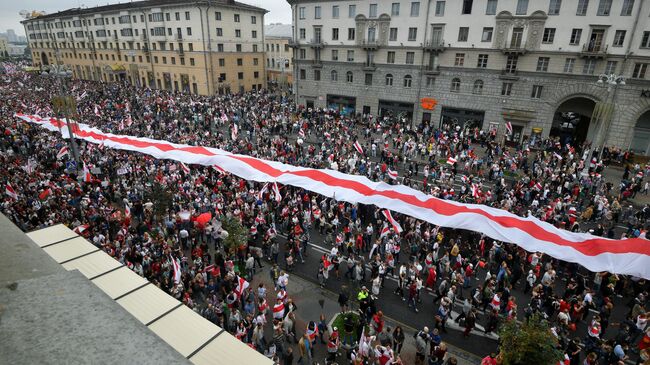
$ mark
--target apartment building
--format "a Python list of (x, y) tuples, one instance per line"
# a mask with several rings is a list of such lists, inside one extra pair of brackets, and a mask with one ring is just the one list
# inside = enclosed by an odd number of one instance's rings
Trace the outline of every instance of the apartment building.
[(265, 87), (265, 74), (263, 40), (263, 26), (266, 10), (231, 0), (145, 0), (88, 8), (77, 8), (31, 18), (23, 21), (35, 65), (44, 67), (56, 63), (68, 65), (76, 78), (109, 81), (124, 81), (140, 86), (208, 95), (257, 90)]
[(289, 46), (292, 39), (292, 26), (287, 24), (278, 24), (270, 24), (265, 26), (265, 45), (266, 59), (267, 79), (270, 87), (274, 86), (284, 90), (291, 90), (293, 79), (293, 67), (292, 63), (293, 53)]
[(506, 122), (511, 122), (514, 133), (505, 137), (511, 142), (528, 141), (534, 144), (542, 138), (557, 136), (567, 143), (592, 142), (594, 146), (609, 145), (632, 149), (639, 154), (650, 154), (650, 84), (647, 69), (650, 62), (650, 2), (639, 0), (379, 0), (335, 1), (288, 0), (292, 7), (295, 90), (297, 103), (310, 106), (335, 108), (348, 112), (403, 116), (417, 125), (424, 121), (435, 127), (447, 124), (467, 130), (477, 127), (486, 131), (493, 130), (503, 137)]

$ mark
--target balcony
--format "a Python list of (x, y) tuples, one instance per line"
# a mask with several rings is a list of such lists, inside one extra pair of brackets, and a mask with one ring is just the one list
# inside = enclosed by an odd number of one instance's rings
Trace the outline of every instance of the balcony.
[(177, 51), (180, 56), (184, 56), (185, 54), (184, 49), (182, 48), (178, 48)]
[(374, 51), (378, 49), (380, 45), (378, 41), (374, 40), (363, 40), (360, 45), (363, 49), (367, 51)]
[(365, 71), (367, 71), (371, 72), (375, 71), (377, 67), (375, 63), (373, 62), (365, 62), (363, 65), (362, 69)]
[(608, 46), (606, 44), (605, 46), (601, 45), (585, 43), (578, 55), (583, 58), (587, 58), (604, 59), (607, 55), (608, 50)]
[(181, 33), (177, 33), (175, 39), (178, 41), (182, 41), (183, 39), (183, 37)]
[(322, 60), (318, 59), (313, 59), (312, 61), (311, 59), (311, 64), (312, 68), (321, 68), (323, 67)]
[(433, 39), (435, 40), (430, 40), (424, 43), (423, 45), (423, 49), (428, 52), (438, 53), (443, 52), (446, 48), (446, 46), (444, 40), (443, 40)]
[(507, 69), (502, 69), (499, 78), (503, 80), (510, 80), (514, 81), (519, 80), (518, 70), (511, 68), (505, 68)]
[(298, 48), (300, 47), (300, 43), (296, 41), (292, 40), (289, 40), (288, 45), (291, 48)]
[(503, 54), (512, 55), (521, 55), (526, 54), (527, 50), (524, 45), (520, 42), (510, 42), (501, 47), (501, 50)]
[(147, 44), (145, 44), (142, 49), (143, 52), (148, 55), (150, 54), (150, 50)]
[(145, 41), (148, 40), (148, 37), (146, 33), (142, 33), (141, 36), (141, 40)]
[(440, 73), (439, 66), (437, 65), (427, 65), (424, 70), (424, 73), (428, 75), (439, 75)]
[(322, 38), (315, 38), (310, 41), (310, 47), (313, 48), (319, 49), (324, 47), (324, 43), (322, 42)]

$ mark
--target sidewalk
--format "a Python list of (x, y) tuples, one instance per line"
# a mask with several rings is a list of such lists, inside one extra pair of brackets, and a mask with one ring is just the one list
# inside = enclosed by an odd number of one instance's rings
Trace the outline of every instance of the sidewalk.
[[(296, 315), (296, 332), (297, 336), (304, 334), (306, 326), (309, 321), (318, 321), (321, 313), (325, 315), (327, 322), (331, 321), (334, 316), (339, 313), (340, 309), (337, 300), (339, 294), (325, 289), (321, 289), (318, 285), (304, 279), (295, 274), (290, 274), (287, 291), (298, 308)], [(415, 360), (415, 345), (413, 336), (416, 330), (393, 318), (385, 317), (385, 325), (394, 329), (396, 325), (401, 325), (405, 333), (405, 342), (400, 356), (404, 364), (413, 364)], [(267, 299), (275, 296), (274, 286), (269, 276), (270, 266), (266, 262), (264, 268), (258, 270), (251, 284), (251, 288), (256, 288), (260, 282), (264, 283), (268, 290)], [(448, 356), (456, 356), (459, 365), (474, 365), (481, 362), (478, 356), (448, 344)], [(327, 355), (326, 346), (317, 341), (314, 350), (314, 363), (323, 365)], [(341, 350), (338, 359), (339, 364), (347, 364), (345, 350)], [(295, 362), (300, 358), (298, 345), (292, 344)], [(271, 340), (272, 332), (268, 327), (266, 332), (267, 340)], [(412, 314), (405, 309), (403, 314), (408, 315)], [(327, 334), (324, 339), (327, 340)]]

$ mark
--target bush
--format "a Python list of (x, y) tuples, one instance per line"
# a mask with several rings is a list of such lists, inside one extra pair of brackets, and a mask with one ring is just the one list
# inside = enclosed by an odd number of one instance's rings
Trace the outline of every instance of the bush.
[(230, 218), (224, 217), (225, 218), (221, 221), (222, 225), (222, 229), (228, 232), (228, 236), (224, 240), (224, 246), (227, 252), (232, 253), (236, 252), (237, 249), (243, 245), (246, 245), (248, 240), (248, 234), (247, 230), (243, 227), (241, 223), (238, 219), (231, 217)]
[(551, 333), (548, 322), (537, 315), (534, 315), (527, 321), (520, 323), (515, 320), (510, 320), (506, 322), (499, 332), (500, 340), (500, 353), (499, 355), (502, 359), (501, 365), (527, 365), (531, 364), (542, 365), (553, 365), (557, 364), (559, 360), (563, 358), (563, 352), (558, 349), (558, 342), (556, 337)]

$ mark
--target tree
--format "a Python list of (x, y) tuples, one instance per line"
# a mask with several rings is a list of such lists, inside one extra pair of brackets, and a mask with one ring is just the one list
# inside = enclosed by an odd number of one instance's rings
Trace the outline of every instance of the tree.
[(171, 208), (173, 200), (173, 196), (169, 190), (156, 181), (154, 181), (150, 189), (147, 197), (153, 204), (153, 208), (154, 216), (159, 219), (166, 214), (166, 209)]
[(558, 342), (556, 337), (551, 333), (548, 322), (537, 315), (534, 315), (529, 319), (520, 324), (515, 320), (510, 320), (506, 322), (499, 332), (500, 340), (500, 356), (502, 360), (501, 365), (525, 365), (523, 364), (552, 365), (557, 364), (559, 360), (563, 358), (563, 353), (558, 348)]
[(222, 229), (229, 233), (224, 239), (224, 246), (229, 253), (233, 253), (241, 246), (246, 244), (248, 240), (248, 233), (242, 225), (240, 221), (233, 217), (224, 217), (221, 222), (222, 224)]

